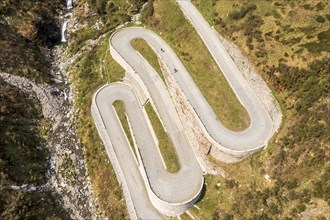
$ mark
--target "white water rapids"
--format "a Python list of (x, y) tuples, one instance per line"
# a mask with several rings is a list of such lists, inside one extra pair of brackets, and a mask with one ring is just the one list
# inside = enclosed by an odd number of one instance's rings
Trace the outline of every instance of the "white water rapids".
[(61, 38), (61, 42), (67, 42), (65, 34), (66, 34), (67, 25), (67, 21), (64, 21), (63, 25), (62, 26)]
[[(61, 37), (61, 42), (67, 42), (66, 35), (67, 25), (68, 21), (66, 20), (65, 20), (62, 26)], [(67, 2), (66, 6), (67, 10), (69, 10), (73, 8), (73, 0), (67, 0)], [(71, 18), (71, 13), (69, 13), (69, 14)]]
[(69, 10), (73, 8), (72, 0), (68, 0), (67, 3), (67, 9)]

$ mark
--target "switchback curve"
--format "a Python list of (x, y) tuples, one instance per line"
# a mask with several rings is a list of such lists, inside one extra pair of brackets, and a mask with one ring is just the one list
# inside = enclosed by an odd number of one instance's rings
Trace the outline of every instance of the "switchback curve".
[[(177, 0), (181, 8), (198, 32), (225, 76), (240, 102), (246, 108), (251, 120), (251, 124), (246, 130), (239, 132), (233, 132), (222, 125), (181, 62), (169, 45), (155, 33), (147, 29), (135, 27), (127, 28), (116, 31), (110, 38), (110, 50), (113, 57), (126, 71), (126, 75), (129, 75), (139, 83), (139, 87), (153, 104), (165, 128), (172, 140), (180, 161), (181, 167), (180, 171), (175, 174), (167, 173), (157, 147), (157, 142), (153, 137), (151, 127), (143, 107), (144, 100), (140, 100), (134, 89), (120, 83), (111, 84), (101, 88), (94, 96), (92, 108), (94, 120), (102, 123), (96, 123), (102, 139), (109, 151), (115, 154), (116, 159), (119, 163), (124, 181), (120, 181), (128, 188), (128, 193), (134, 207), (137, 216), (142, 218), (159, 217), (159, 213), (152, 207), (149, 202), (161, 212), (168, 215), (177, 215), (188, 209), (199, 197), (203, 184), (202, 172), (191, 146), (186, 136), (180, 120), (168, 93), (165, 85), (157, 73), (148, 63), (130, 44), (133, 39), (142, 38), (152, 47), (165, 68), (174, 78), (191, 106), (194, 110), (209, 138), (224, 152), (238, 156), (261, 149), (265, 146), (274, 132), (271, 118), (265, 108), (259, 101), (250, 85), (246, 81), (222, 46), (216, 35), (206, 22), (189, 1)], [(123, 149), (130, 149), (129, 145), (112, 105), (115, 100), (124, 100), (137, 148), (139, 164), (125, 163), (132, 160), (132, 152), (123, 153)], [(141, 186), (141, 193), (136, 193), (136, 186)]]

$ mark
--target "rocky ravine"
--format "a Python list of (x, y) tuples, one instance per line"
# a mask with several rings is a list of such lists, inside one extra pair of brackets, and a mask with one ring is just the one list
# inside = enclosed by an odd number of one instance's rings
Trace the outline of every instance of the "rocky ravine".
[[(84, 149), (79, 142), (79, 138), (77, 137), (74, 125), (73, 118), (74, 113), (73, 106), (74, 101), (72, 96), (73, 86), (67, 83), (68, 76), (66, 70), (68, 63), (64, 55), (66, 50), (63, 44), (54, 47), (51, 51), (52, 56), (50, 58), (52, 61), (51, 74), (55, 83), (53, 85), (36, 83), (26, 78), (17, 76), (0, 71), (0, 79), (18, 88), (32, 97), (37, 97), (41, 104), (43, 116), (51, 122), (50, 125), (47, 140), (47, 147), (49, 151), (47, 175), (47, 183), (41, 186), (24, 184), (19, 186), (7, 186), (13, 190), (34, 191), (56, 191), (61, 197), (63, 206), (68, 212), (72, 219), (103, 219), (103, 214), (97, 209), (97, 202), (94, 198), (89, 179), (87, 173)], [(59, 19), (69, 22), (73, 15), (68, 11), (73, 7), (68, 5), (67, 9)]]
[(42, 84), (35, 83), (26, 78), (13, 75), (4, 72), (0, 72), (0, 78), (10, 84), (17, 87), (31, 96), (36, 96), (41, 103), (43, 116), (52, 122), (52, 126), (49, 129), (49, 135), (46, 143), (50, 153), (48, 160), (47, 183), (41, 186), (34, 186), (24, 184), (20, 186), (10, 186), (14, 190), (26, 190), (30, 191), (39, 190), (48, 190), (55, 191), (62, 196), (63, 204), (64, 208), (67, 209), (72, 219), (103, 219), (102, 213), (97, 208), (97, 203), (94, 198), (91, 186), (88, 178), (84, 154), (84, 150), (80, 143), (75, 131), (73, 119), (73, 85), (68, 84), (68, 76), (66, 72), (66, 66), (75, 59), (66, 59), (64, 55), (66, 50), (62, 44), (54, 48), (52, 52), (52, 66), (51, 73), (56, 85)]
[(39, 100), (42, 106), (42, 110), (44, 117), (52, 121), (52, 127), (50, 127), (49, 136), (47, 141), (47, 145), (50, 153), (48, 161), (47, 182), (44, 186), (34, 186), (24, 185), (11, 187), (15, 190), (50, 190), (55, 191), (63, 197), (63, 205), (68, 211), (72, 219), (97, 219), (101, 217), (96, 208), (96, 201), (94, 201), (91, 187), (87, 175), (86, 166), (84, 156), (84, 152), (75, 133), (75, 129), (73, 125), (73, 99), (68, 96), (70, 89), (68, 85), (64, 85), (62, 89), (58, 89), (55, 85), (39, 84), (35, 83), (25, 78), (8, 74), (0, 71), (0, 78), (10, 84), (33, 96), (35, 95)]

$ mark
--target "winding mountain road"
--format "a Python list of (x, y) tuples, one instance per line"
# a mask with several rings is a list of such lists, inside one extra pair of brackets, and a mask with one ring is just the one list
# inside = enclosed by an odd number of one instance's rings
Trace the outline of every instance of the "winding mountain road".
[[(131, 218), (154, 219), (161, 218), (161, 213), (174, 216), (179, 214), (190, 208), (200, 196), (204, 181), (201, 168), (197, 160), (191, 145), (186, 135), (180, 119), (165, 85), (157, 73), (145, 59), (129, 44), (133, 39), (142, 38), (151, 46), (166, 69), (173, 76), (212, 140), (225, 150), (237, 153), (256, 150), (264, 147), (274, 132), (271, 118), (265, 108), (258, 100), (254, 92), (223, 47), (215, 32), (204, 19), (190, 1), (184, 0), (177, 0), (183, 12), (194, 26), (222, 71), (239, 100), (246, 109), (251, 119), (251, 124), (247, 129), (241, 132), (234, 132), (223, 126), (181, 62), (169, 45), (160, 37), (152, 31), (138, 27), (127, 28), (116, 31), (110, 38), (110, 51), (115, 60), (126, 70), (126, 74), (138, 79), (145, 94), (153, 104), (164, 126), (172, 141), (181, 165), (180, 170), (176, 173), (168, 173), (158, 148), (158, 143), (144, 108), (144, 100), (140, 100), (134, 88), (122, 83), (113, 83), (100, 88), (94, 95), (92, 107), (92, 114), (101, 137), (124, 190), (125, 197), (129, 207)], [(120, 100), (124, 102), (134, 140), (137, 153), (137, 160), (135, 158), (115, 110), (112, 105), (115, 100)]]

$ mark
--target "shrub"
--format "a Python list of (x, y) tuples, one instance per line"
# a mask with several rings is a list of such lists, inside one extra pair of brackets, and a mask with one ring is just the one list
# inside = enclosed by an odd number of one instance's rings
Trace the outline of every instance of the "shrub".
[(291, 189), (289, 190), (296, 188), (298, 185), (298, 181), (299, 180), (295, 179), (291, 181), (286, 184), (288, 189)]
[(144, 22), (146, 22), (148, 18), (152, 17), (154, 13), (154, 8), (153, 3), (154, 5), (154, 0), (149, 0), (147, 4), (141, 14), (141, 20)]
[(329, 22), (330, 20), (330, 14), (326, 14), (326, 18), (327, 18)]
[(326, 21), (325, 18), (320, 15), (318, 15), (315, 20), (319, 23), (324, 23)]
[(324, 5), (322, 2), (318, 2), (320, 3), (317, 3), (316, 7), (317, 11), (323, 10), (325, 6)]
[(229, 14), (229, 17), (234, 20), (239, 20), (245, 17), (249, 12), (253, 11), (258, 7), (254, 4), (251, 4), (247, 5), (248, 6), (242, 8), (241, 10), (237, 12), (233, 12)]
[(238, 185), (235, 180), (231, 179), (232, 180), (226, 180), (226, 187), (231, 189), (237, 186), (238, 186)]
[(304, 204), (298, 204), (296, 208), (298, 212), (302, 212), (306, 210), (306, 205)]
[(310, 10), (311, 12), (314, 8), (309, 4), (304, 4), (303, 7), (305, 10)]

